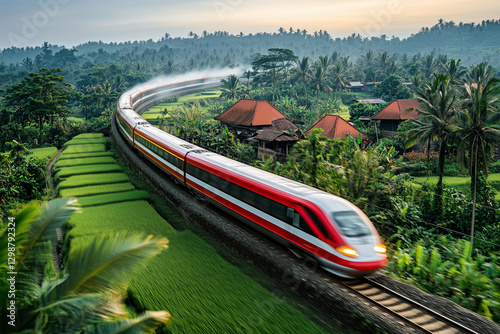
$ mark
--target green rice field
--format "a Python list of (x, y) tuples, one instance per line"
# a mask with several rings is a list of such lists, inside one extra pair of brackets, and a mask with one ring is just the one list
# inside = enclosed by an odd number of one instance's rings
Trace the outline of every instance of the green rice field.
[[(150, 108), (144, 113), (141, 116), (145, 119), (153, 124), (157, 124), (157, 117), (162, 115), (162, 114), (166, 107), (168, 112), (172, 113), (176, 109), (183, 104), (181, 103), (195, 100), (215, 98), (220, 96), (221, 92), (220, 90), (208, 90), (201, 93), (195, 93), (179, 97), (178, 102), (168, 102), (170, 103), (162, 102), (157, 105)], [(202, 107), (201, 110), (207, 109)]]
[(84, 207), (94, 206), (108, 204), (124, 202), (131, 201), (148, 200), (151, 198), (147, 192), (140, 190), (132, 190), (134, 191), (121, 192), (93, 195), (91, 196), (77, 197), (78, 202)]
[[(69, 223), (73, 228), (68, 232), (72, 239), (71, 248), (85, 247), (96, 236), (126, 232), (169, 238), (169, 248), (148, 262), (145, 268), (136, 273), (129, 287), (129, 291), (134, 305), (138, 310), (166, 310), (172, 314), (174, 321), (164, 328), (169, 333), (321, 333), (325, 332), (299, 310), (260, 285), (236, 267), (227, 262), (210, 246), (190, 231), (178, 232), (150, 206), (150, 195), (144, 191), (135, 190), (126, 174), (119, 172), (100, 173), (102, 166), (120, 167), (116, 164), (107, 164), (113, 157), (99, 155), (105, 153), (102, 146), (97, 149), (96, 144), (68, 146), (57, 163), (57, 178), (67, 177), (58, 184), (57, 189), (61, 197), (76, 197), (82, 206), (83, 212), (72, 216)], [(87, 148), (79, 153), (67, 153), (70, 149), (82, 146)]]
[(43, 158), (48, 159), (48, 161), (52, 160), (57, 154), (58, 150), (56, 147), (47, 147), (43, 148), (39, 148), (31, 149), (29, 151), (29, 156), (33, 156), (39, 158)]
[(97, 157), (112, 156), (112, 153), (108, 151), (103, 151), (105, 152), (97, 152), (77, 153), (61, 153), (59, 157), (58, 158), (58, 163), (62, 160), (71, 159), (79, 159), (93, 157)]
[(84, 144), (80, 145), (72, 145), (67, 148), (63, 151), (66, 154), (72, 154), (92, 152), (103, 152), (106, 150), (104, 144)]
[(91, 185), (114, 184), (112, 183), (128, 182), (129, 180), (128, 176), (123, 173), (102, 173), (104, 174), (77, 175), (69, 177), (63, 181), (58, 184), (57, 189), (58, 190), (69, 188), (90, 186)]
[(71, 218), (70, 222), (74, 227), (69, 234), (73, 236), (80, 236), (90, 234), (97, 234), (124, 231), (132, 232), (134, 231), (157, 236), (165, 236), (176, 233), (173, 227), (169, 224), (145, 201), (133, 201), (95, 206), (84, 208), (83, 213), (75, 215)]
[(54, 177), (56, 181), (65, 178), (76, 175), (87, 174), (93, 174), (113, 172), (118, 172), (122, 170), (120, 166), (116, 164), (100, 164), (92, 165), (74, 166), (62, 168), (58, 169), (58, 171)]
[(107, 140), (106, 138), (102, 137), (91, 138), (87, 138), (83, 137), (85, 138), (80, 138), (69, 140), (71, 141), (66, 142), (64, 146), (76, 145), (93, 144), (105, 144)]
[[(452, 177), (446, 176), (443, 178), (443, 182), (447, 188), (448, 187), (454, 188), (463, 192), (467, 194), (470, 193), (470, 177), (466, 176), (462, 176)], [(497, 190), (497, 193), (495, 199), (500, 202), (500, 173), (493, 173), (489, 174), (487, 180), (490, 185)], [(421, 184), (422, 183), (427, 182), (432, 184), (436, 184), (438, 180), (438, 176), (431, 176), (427, 177), (414, 177), (414, 181)]]
[(261, 286), (223, 259), (209, 246), (190, 231), (183, 231), (169, 236), (169, 249), (151, 260), (131, 283), (130, 290), (141, 303), (141, 308), (156, 310), (166, 308), (172, 314), (174, 321), (167, 327), (168, 333), (325, 333), (299, 311)]
[(78, 158), (59, 160), (54, 164), (53, 168), (57, 170), (63, 167), (78, 166), (86, 165), (109, 164), (116, 163), (116, 161), (113, 157), (109, 156), (105, 156), (103, 157), (92, 157)]
[(110, 193), (116, 193), (133, 190), (136, 188), (130, 183), (126, 182), (124, 183), (105, 184), (90, 186), (85, 186), (73, 188), (61, 189), (59, 195), (62, 197), (76, 197), (94, 195)]
[(105, 136), (101, 133), (83, 133), (73, 137), (72, 141), (73, 140), (75, 139), (92, 138), (101, 138)]

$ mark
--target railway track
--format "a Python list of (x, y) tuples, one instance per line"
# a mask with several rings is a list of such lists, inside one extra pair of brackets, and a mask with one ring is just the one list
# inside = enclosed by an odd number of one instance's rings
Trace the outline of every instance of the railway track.
[(338, 280), (337, 282), (342, 285), (355, 292), (366, 300), (366, 304), (372, 304), (380, 308), (385, 312), (389, 313), (425, 333), (442, 334), (457, 334), (462, 333), (479, 334), (479, 333), (435, 311), (368, 278), (361, 278), (354, 280)]

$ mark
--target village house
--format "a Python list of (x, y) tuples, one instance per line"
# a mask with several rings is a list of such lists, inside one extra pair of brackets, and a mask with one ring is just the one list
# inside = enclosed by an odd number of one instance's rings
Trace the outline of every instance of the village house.
[(351, 135), (352, 137), (357, 138), (360, 134), (363, 140), (367, 140), (368, 138), (365, 134), (361, 132), (348, 122), (339, 116), (337, 115), (325, 115), (324, 117), (307, 130), (304, 134), (306, 135), (310, 134), (313, 129), (318, 128), (325, 130), (321, 135), (332, 139), (337, 138), (345, 139), (347, 135)]
[(240, 139), (245, 139), (255, 134), (258, 130), (267, 129), (282, 131), (286, 131), (290, 129), (295, 131), (298, 130), (297, 126), (293, 124), (290, 120), (267, 101), (263, 101), (252, 99), (240, 99), (223, 113), (215, 117), (214, 119), (221, 122), (222, 124), (235, 131)]
[(380, 122), (381, 137), (385, 137), (392, 138), (396, 136), (397, 129), (400, 123), (406, 120), (411, 119), (417, 119), (422, 116), (418, 114), (419, 104), (417, 99), (397, 99), (388, 105), (378, 113), (370, 118), (373, 120), (379, 120)]

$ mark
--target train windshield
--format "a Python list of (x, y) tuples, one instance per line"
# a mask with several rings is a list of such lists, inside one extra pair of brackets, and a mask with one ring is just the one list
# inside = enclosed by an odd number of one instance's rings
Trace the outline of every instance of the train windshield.
[(332, 213), (333, 219), (339, 227), (344, 235), (348, 237), (360, 237), (370, 235), (370, 230), (368, 226), (364, 220), (357, 213), (353, 211), (345, 211), (341, 212), (336, 212)]

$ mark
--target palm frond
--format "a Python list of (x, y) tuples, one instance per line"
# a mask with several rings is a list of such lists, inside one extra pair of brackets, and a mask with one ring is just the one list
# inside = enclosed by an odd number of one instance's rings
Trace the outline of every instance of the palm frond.
[(145, 238), (140, 235), (122, 235), (118, 234), (108, 237), (95, 237), (86, 248), (81, 248), (73, 249), (69, 255), (65, 270), (70, 274), (69, 278), (55, 289), (59, 297), (65, 296), (72, 292), (108, 292), (118, 290), (126, 284), (130, 278), (130, 272), (144, 265), (146, 260), (154, 256), (167, 247), (168, 241), (166, 238), (155, 239), (151, 236)]
[(73, 214), (81, 210), (76, 199), (72, 198), (60, 198), (44, 203), (40, 208), (40, 213), (37, 219), (32, 222), (29, 231), (29, 236), (23, 249), (19, 261), (22, 262), (30, 252), (37, 241), (43, 240), (47, 240), (51, 241), (54, 247), (57, 239), (56, 228), (61, 227), (69, 218)]
[[(18, 212), (16, 216), (14, 221), (15, 225), (15, 243), (17, 252), (24, 244), (28, 240), (29, 236), (28, 232), (31, 224), (36, 218), (39, 212), (36, 203), (31, 203)], [(7, 252), (9, 244), (9, 234), (12, 230), (7, 229), (13, 225), (7, 225), (0, 235), (0, 249), (4, 250), (0, 254), (0, 269), (2, 273), (2, 279), (7, 271), (17, 271), (15, 270), (7, 270), (8, 266), (8, 252)], [(16, 267), (19, 262), (20, 261), (16, 261)]]
[(159, 325), (166, 324), (172, 320), (171, 316), (168, 312), (162, 311), (157, 311), (153, 312), (146, 312), (140, 316), (134, 319), (126, 319), (110, 322), (99, 323), (85, 328), (85, 333), (92, 334), (106, 334), (113, 333), (130, 334), (149, 333), (153, 333), (154, 331)]

